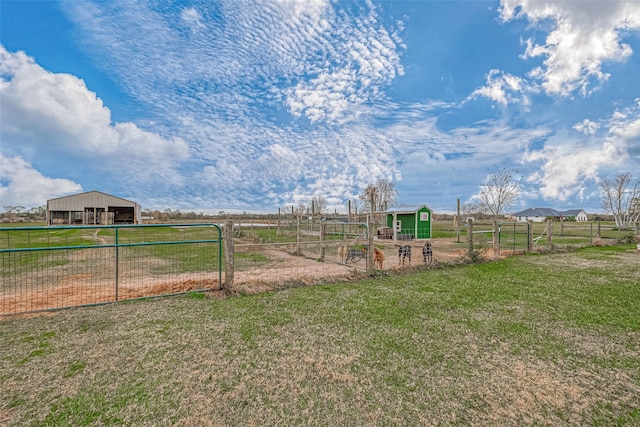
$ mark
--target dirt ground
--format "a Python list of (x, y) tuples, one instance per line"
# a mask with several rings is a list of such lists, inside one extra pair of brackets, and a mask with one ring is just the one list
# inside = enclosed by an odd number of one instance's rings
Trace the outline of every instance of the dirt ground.
[[(233, 292), (256, 293), (277, 289), (287, 283), (294, 282), (311, 285), (321, 280), (349, 280), (366, 270), (366, 262), (363, 258), (355, 262), (342, 263), (339, 258), (337, 246), (326, 249), (324, 262), (318, 262), (317, 252), (303, 250), (302, 254), (294, 255), (282, 249), (266, 245), (258, 246), (254, 250), (270, 260), (267, 264), (257, 264), (241, 271), (235, 271)], [(64, 274), (57, 268), (52, 280), (54, 284), (35, 286), (30, 290), (19, 289), (17, 293), (3, 293), (0, 297), (0, 314), (13, 314), (112, 302), (116, 301), (115, 286), (110, 274), (78, 273)], [(153, 277), (149, 272), (141, 271), (128, 278), (121, 279), (118, 288), (117, 301), (121, 300), (208, 289), (212, 297), (224, 297), (228, 291), (221, 290), (217, 272), (207, 273), (169, 275), (162, 277)], [(402, 264), (398, 256), (398, 249), (392, 242), (376, 241), (375, 245), (383, 250), (385, 257), (383, 270), (392, 270), (423, 264), (422, 242), (408, 242), (412, 249), (411, 263), (407, 260)], [(434, 262), (446, 262), (463, 257), (466, 253), (465, 244), (448, 239), (432, 239)], [(79, 256), (84, 260), (88, 257), (88, 252)], [(106, 264), (103, 271), (110, 271)], [(99, 262), (105, 263), (110, 261), (104, 259)]]

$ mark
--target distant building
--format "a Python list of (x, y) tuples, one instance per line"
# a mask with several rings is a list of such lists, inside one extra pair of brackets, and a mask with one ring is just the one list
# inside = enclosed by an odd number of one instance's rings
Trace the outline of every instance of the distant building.
[(576, 209), (560, 211), (550, 208), (531, 208), (512, 214), (516, 221), (521, 222), (525, 222), (531, 220), (534, 222), (542, 222), (551, 219), (557, 221), (565, 221), (572, 218), (579, 222), (584, 222), (588, 220), (586, 212), (581, 209)]
[(138, 224), (142, 222), (141, 209), (140, 205), (134, 202), (97, 191), (91, 191), (83, 193), (47, 200), (46, 221), (47, 225), (99, 225), (122, 224)]
[(377, 213), (386, 215), (386, 228), (382, 229), (379, 238), (387, 238), (397, 240), (428, 239), (432, 237), (432, 210), (425, 205), (419, 205), (421, 206), (393, 208)]

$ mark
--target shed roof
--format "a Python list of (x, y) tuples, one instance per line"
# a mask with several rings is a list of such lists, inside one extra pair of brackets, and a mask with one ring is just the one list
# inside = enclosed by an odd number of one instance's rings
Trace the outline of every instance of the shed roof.
[(513, 216), (522, 217), (547, 217), (576, 216), (584, 210), (580, 209), (576, 209), (561, 211), (551, 208), (528, 208), (528, 209), (512, 214)]
[(390, 214), (394, 214), (392, 213), (401, 214), (407, 214), (414, 213), (423, 208), (427, 208), (430, 212), (431, 210), (428, 206), (423, 204), (424, 205), (410, 206), (398, 207), (390, 208), (384, 211), (377, 212), (375, 213)]

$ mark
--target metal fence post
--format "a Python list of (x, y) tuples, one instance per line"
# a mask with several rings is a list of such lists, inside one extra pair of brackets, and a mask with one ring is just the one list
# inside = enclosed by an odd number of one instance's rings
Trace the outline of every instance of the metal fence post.
[(233, 231), (234, 223), (231, 219), (227, 221), (225, 221), (223, 230), (224, 236), (223, 238), (224, 242), (225, 273), (225, 282), (222, 287), (225, 289), (230, 289), (233, 287), (234, 279), (234, 248), (233, 239), (234, 229)]

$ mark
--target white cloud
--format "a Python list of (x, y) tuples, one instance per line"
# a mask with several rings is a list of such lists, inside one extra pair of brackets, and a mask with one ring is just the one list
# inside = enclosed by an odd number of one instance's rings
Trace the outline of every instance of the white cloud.
[(523, 93), (532, 91), (532, 88), (528, 87), (525, 79), (506, 73), (496, 69), (492, 69), (486, 76), (486, 85), (474, 91), (466, 100), (472, 99), (478, 96), (483, 96), (503, 105), (511, 103), (521, 103), (526, 106), (530, 103), (527, 96)]
[(202, 16), (195, 7), (191, 7), (189, 8), (185, 8), (182, 10), (180, 15), (182, 20), (189, 25), (194, 29), (203, 29), (207, 27), (202, 23)]
[(44, 205), (46, 200), (77, 192), (83, 191), (81, 185), (70, 180), (66, 179), (52, 178), (44, 176), (31, 165), (22, 158), (18, 156), (9, 158), (0, 153), (0, 199), (3, 206), (9, 205), (18, 206), (32, 207)]
[(188, 157), (188, 147), (184, 141), (178, 138), (164, 138), (156, 134), (145, 131), (130, 122), (112, 124), (110, 110), (104, 106), (102, 100), (87, 88), (83, 81), (72, 75), (48, 72), (23, 53), (11, 53), (0, 45), (0, 74), (2, 81), (0, 88), (2, 111), (0, 121), (3, 143), (1, 151), (35, 158), (39, 156), (63, 156), (69, 161), (77, 160), (97, 173), (116, 175), (115, 179), (126, 181), (131, 180), (179, 185), (182, 179), (175, 168)]
[(586, 119), (581, 122), (574, 124), (573, 129), (574, 129), (579, 132), (583, 133), (587, 135), (593, 135), (598, 129), (600, 127), (599, 124), (588, 119)]
[(609, 78), (609, 74), (603, 71), (603, 65), (607, 62), (622, 62), (632, 54), (631, 46), (623, 42), (626, 32), (640, 30), (640, 3), (633, 1), (583, 1), (501, 0), (500, 14), (503, 20), (508, 21), (521, 18), (528, 19), (533, 25), (552, 24), (552, 28), (543, 44), (530, 39), (526, 41), (526, 48), (523, 58), (544, 57), (543, 65), (532, 70), (528, 77), (541, 82), (542, 87), (549, 95), (568, 96), (578, 89), (584, 96), (590, 93), (595, 83), (601, 83)]

